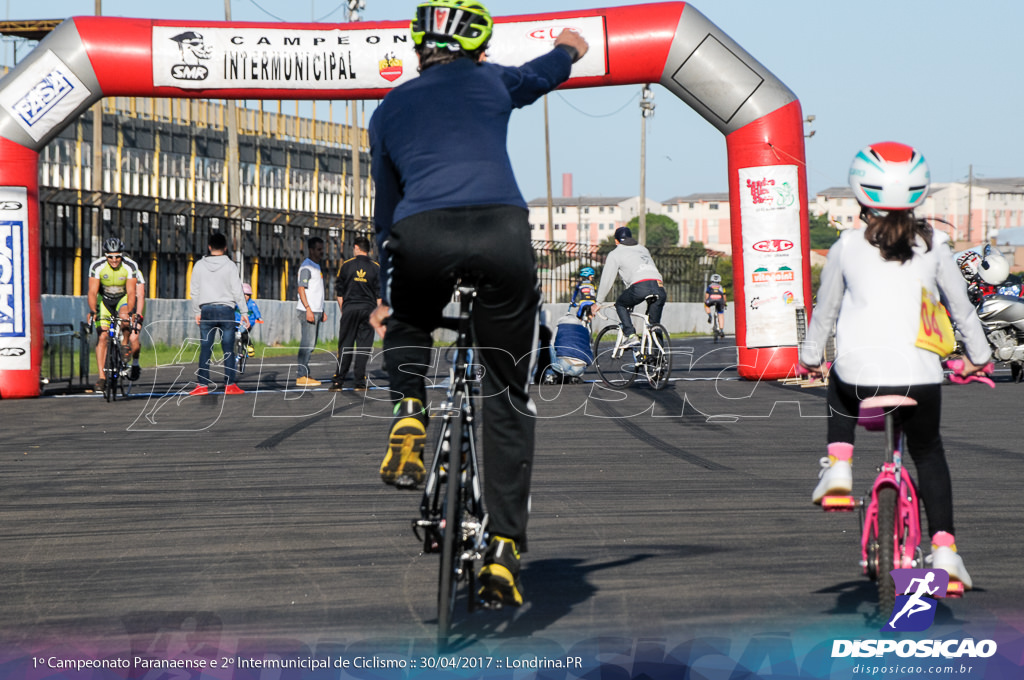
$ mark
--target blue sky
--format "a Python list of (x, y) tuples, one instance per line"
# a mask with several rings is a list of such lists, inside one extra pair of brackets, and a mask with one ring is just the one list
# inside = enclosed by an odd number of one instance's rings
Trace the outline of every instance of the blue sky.
[[(979, 0), (971, 4), (943, 0), (860, 0), (852, 3), (833, 0), (707, 0), (691, 3), (795, 91), (816, 135), (807, 140), (809, 193), (845, 183), (848, 165), (855, 152), (868, 143), (891, 139), (918, 146), (930, 163), (933, 181), (964, 180), (971, 165), (976, 178), (1024, 176), (1024, 127), (1020, 123), (1024, 85), (1020, 30), (1024, 23), (1024, 4), (1013, 0)], [(553, 93), (550, 97), (552, 192), (560, 196), (562, 173), (573, 173), (575, 195), (624, 196), (639, 194), (640, 85)], [(655, 85), (655, 116), (647, 121), (647, 196), (657, 200), (699, 192), (724, 192), (727, 186), (725, 141), (718, 131), (662, 87)], [(524, 195), (529, 200), (546, 195), (542, 104), (514, 113), (510, 134), (511, 157)], [(343, 0), (232, 0), (232, 18), (247, 21), (344, 21)], [(103, 15), (212, 20), (224, 19), (223, 0), (184, 0), (154, 2), (139, 0), (103, 0)], [(58, 18), (93, 13), (95, 0), (7, 0), (0, 8), (9, 19)], [(566, 0), (484, 0), (495, 16), (636, 4)], [(365, 21), (409, 18), (414, 0), (366, 0)], [(9, 65), (12, 48), (5, 42), (1, 58)]]

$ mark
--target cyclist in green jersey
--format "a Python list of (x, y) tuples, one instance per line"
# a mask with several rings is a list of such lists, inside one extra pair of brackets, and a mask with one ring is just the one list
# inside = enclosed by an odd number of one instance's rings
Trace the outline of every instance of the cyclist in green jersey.
[(97, 364), (100, 376), (95, 386), (96, 391), (101, 392), (105, 386), (105, 378), (102, 372), (105, 364), (108, 341), (107, 331), (114, 316), (120, 320), (123, 336), (123, 345), (130, 346), (130, 315), (136, 307), (136, 269), (123, 260), (124, 243), (118, 238), (113, 237), (105, 240), (103, 244), (104, 258), (92, 262), (89, 271), (88, 301), (90, 312), (88, 318), (89, 322), (96, 321), (98, 336), (96, 347)]

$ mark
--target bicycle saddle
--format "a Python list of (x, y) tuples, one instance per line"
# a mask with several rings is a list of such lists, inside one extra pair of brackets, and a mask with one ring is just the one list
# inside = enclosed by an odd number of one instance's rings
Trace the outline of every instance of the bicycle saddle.
[(867, 409), (884, 409), (914, 406), (918, 403), (912, 398), (900, 395), (881, 395), (868, 398), (859, 403), (861, 412)]

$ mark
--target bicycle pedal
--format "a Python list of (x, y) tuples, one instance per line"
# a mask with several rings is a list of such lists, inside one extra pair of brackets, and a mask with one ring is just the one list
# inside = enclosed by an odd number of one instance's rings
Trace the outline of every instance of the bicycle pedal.
[(503, 602), (499, 599), (494, 600), (481, 597), (477, 597), (477, 607), (492, 611), (502, 610), (504, 607)]
[(394, 486), (399, 489), (406, 490), (413, 490), (417, 489), (420, 483), (410, 475), (402, 474), (395, 479)]
[(821, 507), (824, 512), (852, 512), (857, 506), (857, 502), (855, 498), (851, 496), (826, 496), (821, 499)]
[(964, 594), (964, 584), (959, 581), (954, 581), (950, 580), (948, 584), (946, 592), (946, 598), (962, 598)]

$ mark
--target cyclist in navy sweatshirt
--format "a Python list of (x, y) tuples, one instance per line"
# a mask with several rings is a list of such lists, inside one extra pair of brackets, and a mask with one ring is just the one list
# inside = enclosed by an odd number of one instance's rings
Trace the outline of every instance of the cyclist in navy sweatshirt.
[(374, 112), (369, 127), (376, 198), (374, 219), (381, 258), (381, 304), (370, 319), (382, 337), (396, 411), (380, 473), (385, 483), (414, 488), (426, 477), (422, 460), (427, 422), (425, 372), (430, 362), (431, 332), (438, 324), (457, 277), (474, 277), (478, 290), (473, 319), (475, 342), (485, 369), (483, 409), (484, 500), (488, 509), (491, 538), (480, 574), (481, 597), (496, 605), (517, 606), (523, 602), (519, 579), (519, 550), (525, 550), (529, 492), (534, 446), (534, 407), (527, 392), (536, 342), (539, 295), (527, 206), (516, 184), (506, 147), (508, 121), (513, 110), (530, 104), (568, 79), (572, 64), (587, 51), (587, 42), (574, 31), (562, 31), (551, 51), (519, 67), (502, 67), (483, 58), (494, 25), (488, 12), (477, 0), (428, 0), (419, 5), (410, 30), (419, 60), (420, 76), (393, 89)]

